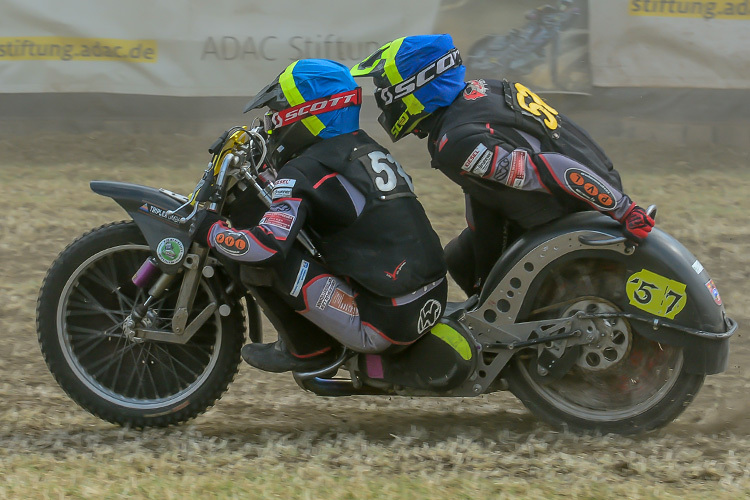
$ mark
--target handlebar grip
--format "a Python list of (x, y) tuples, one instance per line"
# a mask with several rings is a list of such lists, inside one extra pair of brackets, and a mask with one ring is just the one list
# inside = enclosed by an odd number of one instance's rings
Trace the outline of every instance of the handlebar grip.
[(216, 154), (220, 152), (221, 148), (228, 137), (228, 129), (209, 147), (208, 152), (211, 154)]

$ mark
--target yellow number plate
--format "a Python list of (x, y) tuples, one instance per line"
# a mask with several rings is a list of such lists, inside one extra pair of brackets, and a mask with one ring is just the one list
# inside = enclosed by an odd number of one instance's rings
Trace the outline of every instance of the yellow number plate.
[(644, 269), (629, 277), (626, 286), (626, 291), (631, 305), (654, 315), (672, 319), (685, 307), (687, 299), (686, 292), (686, 285)]

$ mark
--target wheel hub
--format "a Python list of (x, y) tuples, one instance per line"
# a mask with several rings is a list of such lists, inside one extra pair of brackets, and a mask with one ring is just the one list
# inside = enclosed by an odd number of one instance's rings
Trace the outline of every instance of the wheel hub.
[[(595, 327), (592, 332), (585, 332), (591, 341), (581, 346), (581, 354), (575, 363), (580, 369), (591, 372), (600, 372), (611, 369), (619, 364), (628, 357), (632, 344), (632, 334), (628, 323), (621, 318), (608, 319), (596, 318), (591, 320)], [(587, 314), (612, 313), (620, 312), (616, 306), (601, 298), (586, 298), (571, 305), (565, 310), (564, 315), (570, 316), (581, 310)]]

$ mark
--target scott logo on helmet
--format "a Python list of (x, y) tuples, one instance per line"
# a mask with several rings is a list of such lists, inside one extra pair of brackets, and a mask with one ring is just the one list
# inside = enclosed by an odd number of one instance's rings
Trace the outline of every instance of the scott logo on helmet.
[(379, 89), (377, 96), (384, 105), (390, 105), (394, 100), (401, 99), (415, 92), (429, 83), (440, 75), (453, 68), (461, 65), (461, 60), (460, 55), (457, 49), (452, 50), (407, 79), (388, 88)]
[(324, 98), (306, 102), (290, 108), (282, 110), (273, 114), (272, 119), (273, 123), (276, 128), (282, 127), (303, 119), (309, 116), (321, 114), (354, 105), (360, 105), (362, 101), (361, 87), (354, 90), (333, 95)]

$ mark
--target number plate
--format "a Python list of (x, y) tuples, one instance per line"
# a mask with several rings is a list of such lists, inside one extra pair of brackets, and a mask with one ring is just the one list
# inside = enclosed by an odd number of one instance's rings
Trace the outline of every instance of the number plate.
[(626, 291), (631, 305), (654, 315), (672, 319), (685, 307), (687, 299), (686, 292), (686, 285), (644, 269), (629, 276), (626, 286)]

